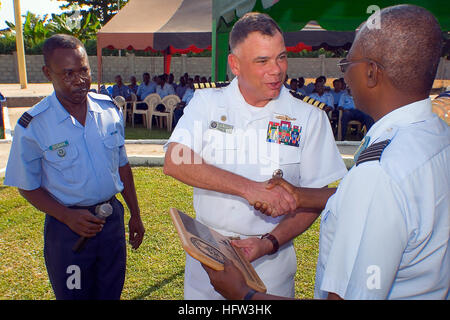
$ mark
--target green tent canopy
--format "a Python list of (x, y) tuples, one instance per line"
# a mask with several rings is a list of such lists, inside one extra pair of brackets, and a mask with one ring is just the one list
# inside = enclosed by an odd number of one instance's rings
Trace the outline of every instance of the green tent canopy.
[[(224, 80), (226, 76), (228, 48), (228, 34), (236, 20), (246, 13), (252, 11), (268, 13), (279, 25), (284, 32), (293, 32), (301, 30), (309, 21), (316, 21), (323, 29), (337, 31), (354, 31), (361, 23), (369, 18), (376, 10), (406, 2), (387, 0), (377, 0), (374, 7), (374, 0), (361, 0), (357, 1), (341, 0), (322, 0), (318, 1), (294, 0), (213, 0), (212, 43), (212, 79)], [(430, 11), (438, 20), (443, 31), (450, 31), (450, 7), (447, 0), (410, 0), (406, 3), (421, 6)]]

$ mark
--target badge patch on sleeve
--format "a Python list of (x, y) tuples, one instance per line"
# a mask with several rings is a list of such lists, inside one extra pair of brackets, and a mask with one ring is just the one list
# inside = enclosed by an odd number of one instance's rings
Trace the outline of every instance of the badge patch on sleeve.
[(300, 137), (301, 132), (302, 128), (296, 125), (292, 126), (291, 122), (285, 121), (278, 122), (270, 121), (268, 127), (267, 133), (267, 137), (266, 141), (281, 144), (299, 147)]

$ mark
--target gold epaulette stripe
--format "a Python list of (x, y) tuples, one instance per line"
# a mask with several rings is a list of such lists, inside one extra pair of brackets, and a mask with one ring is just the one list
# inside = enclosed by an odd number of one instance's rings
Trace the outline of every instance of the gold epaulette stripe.
[(231, 82), (207, 82), (205, 83), (194, 83), (194, 89), (215, 88), (218, 88), (227, 86)]

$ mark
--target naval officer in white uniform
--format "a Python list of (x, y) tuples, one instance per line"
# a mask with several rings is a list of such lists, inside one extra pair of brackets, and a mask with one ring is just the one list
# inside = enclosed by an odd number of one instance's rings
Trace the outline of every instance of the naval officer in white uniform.
[[(270, 233), (283, 218), (270, 218), (255, 210), (252, 206), (257, 200), (270, 202), (277, 212), (289, 212), (294, 209), (293, 200), (282, 188), (267, 190), (265, 182), (274, 175), (282, 176), (294, 185), (321, 188), (341, 178), (346, 174), (346, 168), (337, 149), (327, 116), (323, 111), (292, 96), (283, 85), (287, 68), (287, 54), (281, 31), (274, 21), (267, 15), (252, 13), (244, 16), (236, 23), (230, 35), (230, 44), (232, 52), (229, 56), (229, 64), (236, 77), (226, 88), (197, 90), (185, 111), (166, 146), (166, 155), (164, 172), (187, 184), (194, 186), (194, 204), (196, 219), (226, 236), (246, 238), (252, 236), (263, 237), (272, 254), (254, 261), (253, 265), (270, 293), (294, 297), (294, 276), (296, 272), (296, 256), (291, 241), (278, 249), (277, 240)], [(209, 283), (208, 276), (199, 262), (187, 255), (185, 275), (185, 299), (218, 299), (222, 298)], [(309, 227), (317, 216), (305, 215), (305, 224)]]
[[(382, 28), (372, 28), (371, 17), (360, 29), (346, 59), (339, 64), (355, 99), (355, 106), (377, 120), (368, 132), (362, 145), (365, 150), (355, 156), (356, 164), (340, 183), (334, 196), (329, 190), (296, 188), (279, 179), (270, 185), (281, 184), (295, 195), (298, 206), (324, 208), (321, 221), (319, 255), (316, 272), (315, 299), (449, 299), (450, 279), (449, 233), (450, 213), (450, 130), (447, 124), (433, 113), (429, 96), (437, 70), (441, 51), (441, 31), (435, 18), (425, 9), (410, 5), (400, 5), (383, 9), (378, 13)], [(238, 269), (226, 263), (224, 273), (205, 267), (215, 288), (229, 299), (274, 299), (278, 297), (253, 292), (244, 283)], [(284, 220), (277, 228), (284, 237), (295, 236), (295, 224), (286, 226)], [(422, 43), (422, 47), (411, 50), (407, 43)], [(261, 240), (252, 240), (252, 245), (257, 245)], [(251, 238), (237, 241), (250, 243)]]

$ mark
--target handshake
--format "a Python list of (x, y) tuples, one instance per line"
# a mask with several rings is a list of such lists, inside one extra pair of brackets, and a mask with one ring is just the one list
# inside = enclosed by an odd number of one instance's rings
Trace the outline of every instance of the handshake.
[(259, 183), (256, 187), (249, 191), (246, 197), (249, 203), (257, 210), (266, 215), (274, 217), (292, 213), (301, 208), (307, 211), (313, 211), (320, 212), (325, 206), (328, 199), (335, 191), (335, 189), (317, 188), (310, 188), (296, 187), (280, 177), (275, 177), (267, 181)]

